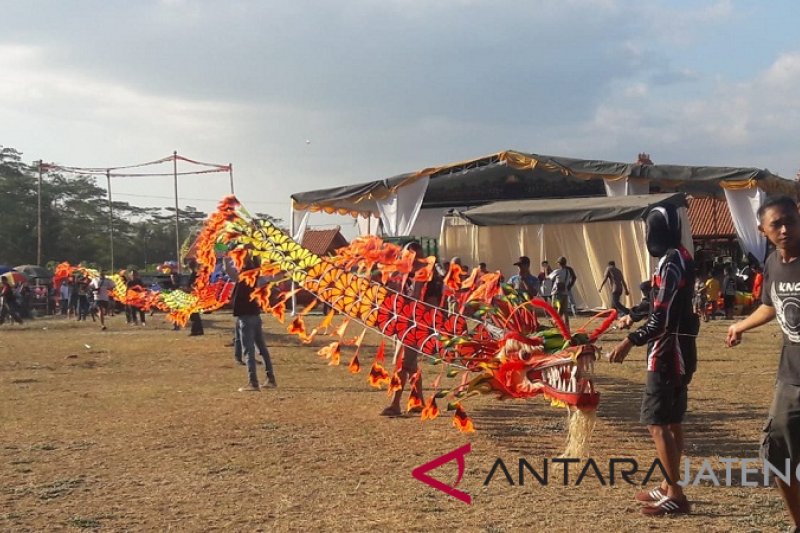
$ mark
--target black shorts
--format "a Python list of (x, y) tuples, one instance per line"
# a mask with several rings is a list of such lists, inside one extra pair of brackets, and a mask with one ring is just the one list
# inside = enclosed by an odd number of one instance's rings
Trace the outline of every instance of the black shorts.
[(96, 307), (103, 310), (103, 311), (107, 311), (109, 307), (109, 301), (103, 300), (96, 300), (95, 303)]
[(785, 472), (785, 461), (789, 460), (793, 473), (800, 460), (800, 386), (788, 384), (777, 381), (773, 400), (767, 421), (762, 431), (761, 452), (762, 459), (768, 461), (780, 472)]
[(659, 372), (648, 371), (646, 381), (641, 408), (640, 423), (648, 425), (661, 425), (678, 424), (683, 421), (683, 417), (687, 409), (688, 391), (688, 386), (691, 376), (674, 376), (670, 374)]

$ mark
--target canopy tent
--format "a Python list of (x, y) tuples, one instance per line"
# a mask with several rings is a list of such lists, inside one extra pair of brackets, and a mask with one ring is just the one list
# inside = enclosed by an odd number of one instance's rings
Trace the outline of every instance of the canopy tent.
[(528, 198), (582, 197), (603, 195), (618, 196), (656, 192), (683, 192), (701, 197), (706, 196), (725, 197), (737, 227), (737, 234), (745, 249), (762, 259), (767, 246), (756, 230), (755, 212), (766, 194), (786, 194), (797, 198), (800, 184), (758, 168), (638, 164), (569, 158), (511, 151), (505, 151), (472, 160), (425, 169), (359, 184), (292, 194), (292, 224), (294, 233), (301, 226), (302, 212), (321, 212), (380, 218), (386, 235), (416, 234), (415, 223), (424, 219), (427, 232), (438, 227), (445, 209), (472, 207), (495, 201)]
[(542, 260), (547, 259), (554, 267), (556, 258), (563, 255), (575, 271), (578, 279), (573, 292), (576, 305), (581, 308), (597, 308), (610, 305), (610, 294), (599, 294), (598, 288), (608, 262), (613, 259), (623, 272), (631, 290), (628, 306), (640, 300), (638, 285), (649, 278), (654, 260), (646, 253), (644, 216), (654, 206), (668, 204), (678, 207), (682, 223), (684, 244), (692, 245), (685, 194), (673, 193), (610, 198), (550, 199), (497, 202), (451, 215), (445, 219), (439, 245), (444, 257), (460, 257), (463, 263), (472, 266), (484, 261), (490, 270), (502, 270), (507, 277), (514, 273), (512, 265), (522, 254), (530, 257), (534, 273)]
[(29, 278), (39, 278), (48, 279), (53, 278), (53, 272), (44, 267), (36, 265), (20, 265), (15, 267), (14, 266), (14, 270), (20, 272)]

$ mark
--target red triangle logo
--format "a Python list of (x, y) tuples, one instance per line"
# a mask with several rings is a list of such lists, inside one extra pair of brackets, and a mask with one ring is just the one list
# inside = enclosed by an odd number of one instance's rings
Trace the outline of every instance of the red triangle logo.
[[(465, 469), (465, 455), (471, 452), (471, 443), (451, 451), (439, 457), (412, 470), (412, 476), (416, 479), (461, 501), (467, 504), (471, 504), (471, 497), (468, 493), (455, 489), (462, 480)], [(427, 473), (455, 459), (457, 461), (458, 469), (458, 476), (456, 482), (450, 486), (428, 475)]]

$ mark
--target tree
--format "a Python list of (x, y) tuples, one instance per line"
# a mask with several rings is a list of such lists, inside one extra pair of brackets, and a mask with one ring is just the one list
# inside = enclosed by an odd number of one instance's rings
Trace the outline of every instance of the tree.
[[(75, 263), (90, 261), (104, 267), (110, 267), (109, 214), (106, 190), (98, 186), (93, 176), (69, 175), (50, 172), (43, 175), (42, 192), (42, 234), (43, 262), (64, 261)], [(0, 146), (0, 264), (14, 265), (35, 262), (37, 243), (37, 195), (38, 165), (27, 165), (22, 160), (22, 153), (15, 149)], [(115, 266), (142, 265), (146, 267), (174, 258), (175, 249), (174, 208), (145, 208), (133, 206), (126, 202), (113, 201), (113, 224)], [(196, 234), (207, 215), (191, 206), (186, 206), (178, 210), (182, 236), (188, 238)]]

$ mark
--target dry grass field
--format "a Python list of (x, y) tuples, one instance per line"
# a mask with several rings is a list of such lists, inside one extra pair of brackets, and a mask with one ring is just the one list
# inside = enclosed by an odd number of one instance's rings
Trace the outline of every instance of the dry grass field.
[[(378, 339), (372, 336), (362, 354), (362, 374), (353, 377), (344, 366), (333, 368), (271, 318), (264, 318), (280, 388), (258, 393), (237, 393), (246, 382), (245, 368), (234, 364), (230, 347), (232, 316), (222, 313), (205, 317), (206, 336), (189, 338), (186, 330), (175, 332), (158, 315), (144, 328), (126, 327), (123, 316), (112, 317), (105, 333), (95, 325), (51, 318), (0, 328), (0, 531), (357, 531), (649, 531), (781, 531), (787, 524), (778, 492), (771, 488), (714, 487), (707, 483), (687, 489), (696, 511), (689, 517), (653, 519), (640, 516), (632, 485), (602, 486), (592, 474), (579, 486), (541, 485), (510, 486), (501, 475), (484, 487), (484, 479), (499, 456), (514, 474), (520, 456), (535, 465), (563, 451), (565, 415), (542, 400), (504, 403), (491, 398), (471, 399), (465, 406), (478, 431), (463, 435), (450, 426), (450, 413), (424, 425), (415, 417), (388, 419), (377, 416), (387, 402), (386, 393), (369, 388), (365, 376)], [(775, 324), (750, 335), (738, 349), (725, 349), (722, 342), (727, 323), (720, 321), (704, 325), (699, 341), (700, 363), (690, 394), (686, 451), (696, 465), (702, 458), (757, 457), (759, 435), (770, 403), (780, 338)], [(648, 466), (655, 456), (645, 429), (638, 424), (644, 353), (638, 348), (624, 365), (597, 364), (597, 385), (603, 393), (591, 453), (606, 474), (610, 457), (634, 458)], [(461, 486), (474, 500), (468, 506), (411, 478), (411, 469), (469, 442), (473, 446)], [(449, 483), (455, 479), (455, 462), (436, 470), (435, 476)], [(602, 339), (605, 347), (621, 337), (617, 332)], [(428, 366), (427, 385), (435, 369)]]

